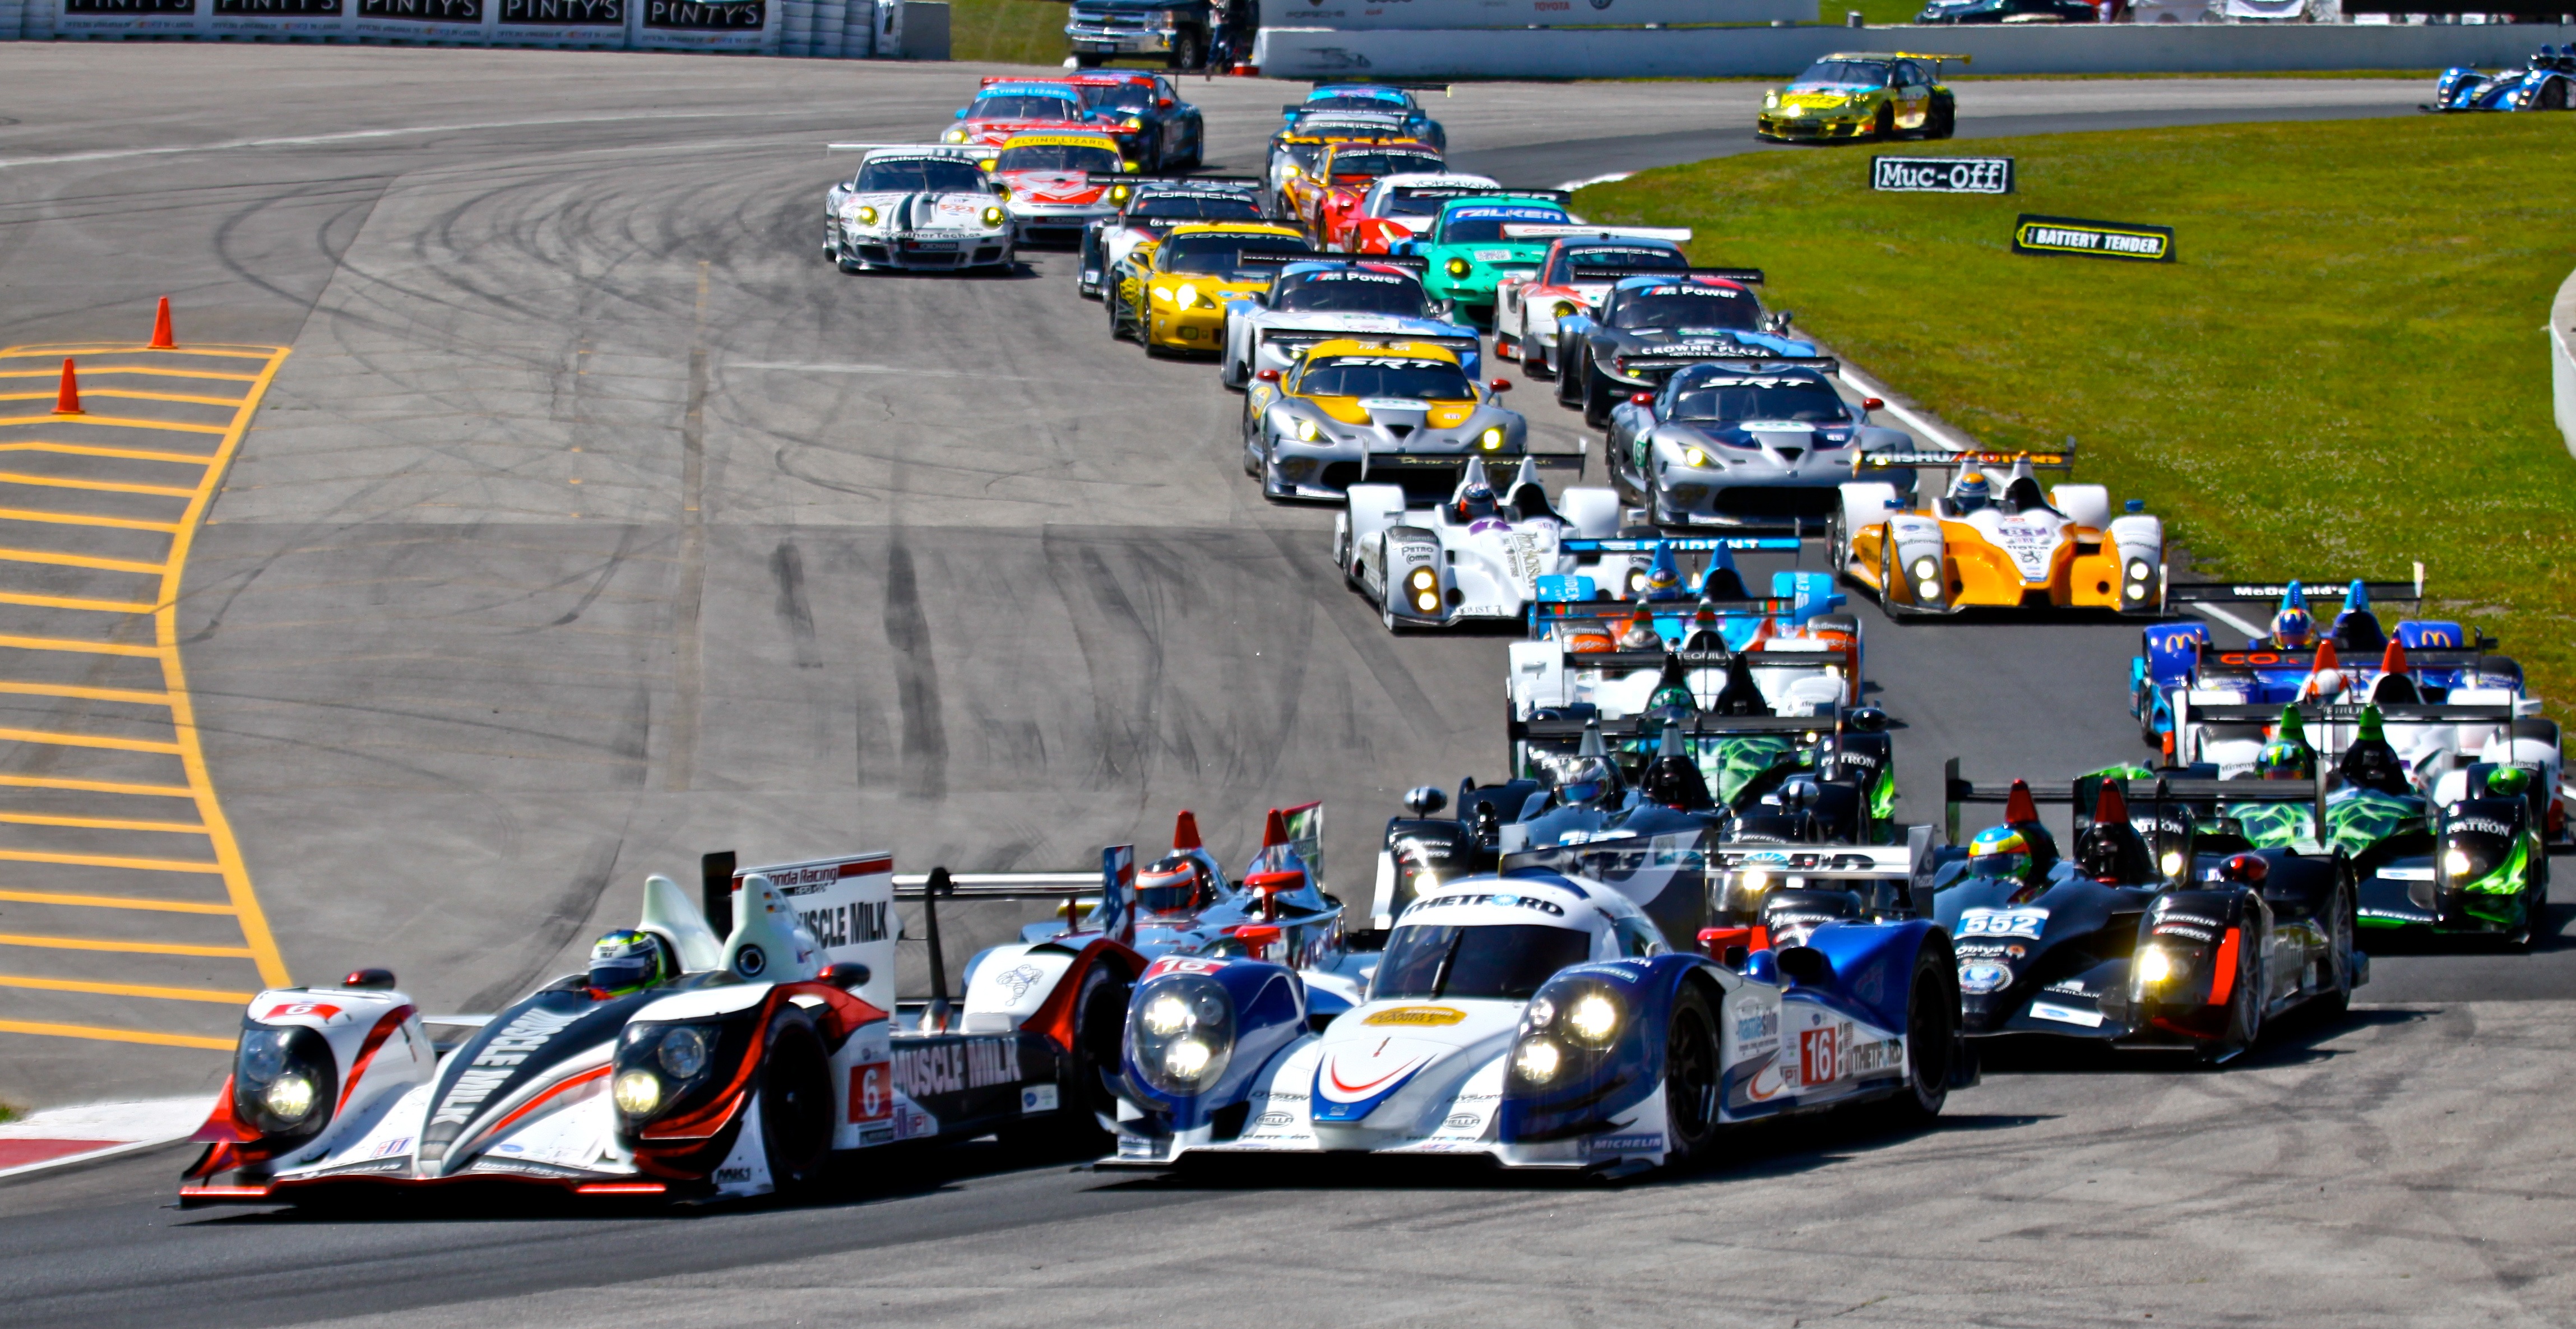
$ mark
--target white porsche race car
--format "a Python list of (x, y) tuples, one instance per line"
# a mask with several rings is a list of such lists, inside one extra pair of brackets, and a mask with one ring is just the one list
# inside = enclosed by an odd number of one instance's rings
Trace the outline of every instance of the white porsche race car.
[(954, 270), (974, 267), (1008, 272), (1016, 262), (1013, 232), (1005, 202), (978, 164), (980, 149), (966, 145), (886, 145), (834, 144), (833, 150), (864, 150), (866, 154), (856, 175), (828, 191), (825, 252), (846, 274), (875, 270)]
[(1334, 556), (1349, 585), (1374, 600), (1388, 629), (1453, 625), (1464, 619), (1519, 619), (1541, 595), (1543, 578), (1567, 579), (1549, 588), (1563, 598), (1616, 597), (1630, 582), (1629, 573), (1648, 564), (1652, 553), (1603, 553), (1580, 557), (1566, 548), (1569, 540), (1615, 536), (1620, 516), (1617, 496), (1607, 489), (1570, 487), (1551, 505), (1538, 476), (1536, 458), (1524, 457), (1508, 489), (1496, 495), (1481, 459), (1469, 458), (1449, 499), (1428, 509), (1408, 509), (1405, 486), (1381, 483), (1353, 485), (1335, 523)]

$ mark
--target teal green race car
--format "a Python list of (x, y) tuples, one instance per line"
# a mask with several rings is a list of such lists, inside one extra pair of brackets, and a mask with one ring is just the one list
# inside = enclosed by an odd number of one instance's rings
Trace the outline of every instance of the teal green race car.
[(1490, 322), (1499, 281), (1506, 275), (1526, 275), (1540, 268), (1552, 240), (1548, 237), (1515, 239), (1504, 236), (1505, 225), (1567, 225), (1580, 223), (1560, 203), (1541, 196), (1512, 194), (1448, 201), (1424, 233), (1398, 243), (1391, 252), (1422, 257), (1430, 262), (1422, 281), (1432, 300), (1447, 302), (1457, 318), (1481, 324)]

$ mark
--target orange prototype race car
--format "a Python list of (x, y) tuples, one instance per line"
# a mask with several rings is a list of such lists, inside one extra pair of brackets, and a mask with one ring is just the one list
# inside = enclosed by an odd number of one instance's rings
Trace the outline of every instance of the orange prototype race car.
[[(1840, 573), (1872, 589), (1891, 618), (1980, 607), (2099, 608), (2134, 614), (2158, 614), (2164, 611), (2163, 527), (2159, 518), (2145, 514), (2141, 500), (2129, 500), (2115, 518), (2104, 486), (2060, 484), (2043, 494), (2033, 472), (2071, 470), (2072, 440), (2066, 452), (1875, 452), (1855, 459), (1856, 481), (1843, 484), (1827, 541)], [(1955, 476), (1945, 490), (1927, 500), (1914, 494), (1919, 469), (1948, 470)]]

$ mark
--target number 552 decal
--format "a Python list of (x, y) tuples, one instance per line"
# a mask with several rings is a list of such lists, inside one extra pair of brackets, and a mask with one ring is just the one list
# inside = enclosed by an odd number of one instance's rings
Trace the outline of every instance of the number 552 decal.
[(1958, 936), (2017, 937), (2037, 940), (2049, 914), (2047, 909), (2000, 909), (1970, 908), (1962, 911), (1957, 932)]

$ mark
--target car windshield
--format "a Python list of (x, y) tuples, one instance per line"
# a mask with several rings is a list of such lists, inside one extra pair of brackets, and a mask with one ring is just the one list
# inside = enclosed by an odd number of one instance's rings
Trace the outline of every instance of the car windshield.
[(1372, 982), (1369, 999), (1505, 998), (1528, 999), (1556, 972), (1589, 959), (1590, 937), (1579, 930), (1540, 924), (1491, 924), (1462, 926), (1400, 926), (1393, 931)]
[(1282, 312), (1319, 313), (1323, 312), (1384, 314), (1406, 317), (1421, 317), (1424, 312), (1424, 295), (1420, 284), (1410, 276), (1382, 273), (1344, 271), (1302, 275), (1282, 283), (1273, 294), (1271, 307)]
[(1792, 81), (1792, 86), (1842, 86), (1871, 87), (1886, 86), (1890, 77), (1889, 65), (1879, 62), (1835, 60), (1821, 60), (1812, 65)]
[(1700, 421), (1773, 420), (1807, 422), (1840, 422), (1849, 419), (1847, 407), (1830, 386), (1814, 379), (1755, 376), (1729, 376), (1687, 380), (1675, 390), (1671, 419)]
[(1262, 215), (1259, 205), (1252, 200), (1238, 195), (1218, 195), (1204, 194), (1170, 195), (1146, 195), (1127, 209), (1129, 217), (1210, 220), (1259, 220)]
[(1559, 267), (1561, 277), (1576, 268), (1591, 269), (1675, 270), (1686, 266), (1686, 260), (1674, 250), (1655, 248), (1587, 248), (1564, 250)]
[(1626, 329), (1714, 328), (1749, 331), (1757, 326), (1758, 304), (1747, 292), (1720, 287), (1674, 287), (1653, 287), (1624, 295), (1610, 319), (1615, 327)]
[(1344, 151), (1335, 154), (1330, 165), (1331, 173), (1338, 179), (1361, 177), (1372, 179), (1389, 174), (1439, 171), (1443, 163), (1438, 156), (1426, 153), (1397, 153), (1371, 150), (1363, 152)]
[(1473, 399), (1474, 391), (1462, 368), (1452, 361), (1396, 355), (1350, 355), (1309, 363), (1296, 388), (1301, 395), (1364, 398), (1378, 397), (1452, 401)]
[(1032, 171), (1078, 171), (1102, 174), (1118, 174), (1121, 169), (1121, 158), (1115, 150), (1106, 147), (1071, 144), (1028, 144), (1006, 147), (996, 160), (996, 172)]
[(980, 192), (986, 188), (983, 175), (972, 163), (952, 158), (910, 158), (868, 162), (860, 171), (854, 183), (854, 191), (860, 193), (930, 192)]
[(1326, 145), (1321, 143), (1292, 143), (1282, 145), (1281, 150), (1290, 161), (1302, 169), (1310, 169), (1317, 161)]
[(1095, 109), (1132, 111), (1150, 108), (1155, 100), (1154, 90), (1150, 85), (1139, 83), (1123, 83), (1109, 86), (1085, 87), (1086, 103)]
[(1503, 227), (1507, 224), (1570, 224), (1571, 217), (1560, 209), (1537, 207), (1498, 207), (1462, 207), (1448, 211), (1441, 225), (1440, 240), (1446, 243), (1494, 242), (1504, 240)]
[(970, 120), (1081, 120), (1082, 116), (1079, 103), (1073, 99), (1038, 95), (995, 95), (976, 99), (969, 107), (966, 118)]
[(1408, 109), (1404, 102), (1396, 98), (1361, 94), (1336, 94), (1311, 98), (1298, 108), (1301, 113), (1320, 111), (1371, 111), (1401, 113)]
[(1288, 236), (1216, 234), (1179, 237), (1165, 241), (1156, 253), (1157, 270), (1168, 273), (1227, 276), (1242, 279), (1276, 276), (1279, 264), (1241, 261), (1244, 254), (1306, 255), (1313, 251), (1302, 239)]

